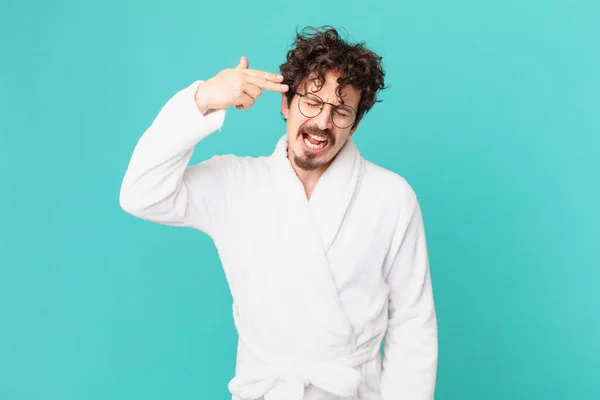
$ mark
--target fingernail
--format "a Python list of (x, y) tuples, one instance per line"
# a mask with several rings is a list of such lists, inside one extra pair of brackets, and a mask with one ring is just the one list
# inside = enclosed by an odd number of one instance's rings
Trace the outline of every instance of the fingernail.
[(282, 89), (282, 90), (287, 91), (289, 89), (288, 85), (285, 84), (281, 85)]

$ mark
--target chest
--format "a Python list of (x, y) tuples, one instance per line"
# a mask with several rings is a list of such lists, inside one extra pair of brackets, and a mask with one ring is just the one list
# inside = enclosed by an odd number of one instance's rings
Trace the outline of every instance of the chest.
[[(394, 213), (380, 196), (370, 193), (358, 193), (348, 206), (338, 227), (327, 226), (333, 222), (326, 221), (326, 210), (321, 209), (304, 199), (307, 207), (296, 207), (285, 203), (272, 185), (255, 185), (238, 198), (232, 212), (226, 242), (222, 244), (228, 254), (234, 255), (235, 262), (247, 275), (260, 271), (260, 265), (283, 265), (295, 258), (322, 245), (318, 250), (325, 254), (329, 268), (339, 290), (343, 290), (360, 282), (363, 287), (372, 288), (381, 284), (383, 266), (386, 261), (395, 225)], [(324, 234), (325, 230), (337, 232), (327, 241)]]

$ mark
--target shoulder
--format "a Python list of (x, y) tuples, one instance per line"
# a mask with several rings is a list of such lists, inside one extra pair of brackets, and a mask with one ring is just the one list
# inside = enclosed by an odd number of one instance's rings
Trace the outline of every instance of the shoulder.
[(415, 206), (417, 201), (417, 194), (412, 186), (405, 177), (400, 174), (380, 166), (368, 160), (364, 160), (364, 171), (363, 184), (368, 192), (372, 193), (377, 196), (385, 199), (395, 204), (404, 206), (401, 208), (411, 208)]
[(241, 186), (246, 183), (256, 183), (265, 177), (269, 171), (268, 160), (264, 157), (243, 156), (232, 154), (224, 154), (220, 155), (215, 155), (210, 158), (196, 164), (188, 166), (188, 173), (191, 179), (200, 176), (211, 176), (213, 180), (218, 181), (220, 180), (222, 185), (226, 185), (228, 183), (234, 185), (231, 187)]
[(268, 166), (266, 157), (241, 156), (233, 154), (223, 154), (219, 155), (215, 155), (206, 160), (196, 164), (191, 165), (191, 168), (197, 168), (204, 165), (226, 170), (231, 173), (241, 173), (254, 172), (263, 168), (267, 168)]

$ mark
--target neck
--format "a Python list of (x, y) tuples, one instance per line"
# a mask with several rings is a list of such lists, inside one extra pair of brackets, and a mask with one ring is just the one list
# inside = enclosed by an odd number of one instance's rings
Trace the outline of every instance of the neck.
[(288, 153), (288, 159), (293, 169), (303, 185), (307, 199), (309, 200), (319, 179), (332, 162), (330, 162), (317, 168), (318, 169), (308, 171), (300, 168), (295, 164), (292, 156)]

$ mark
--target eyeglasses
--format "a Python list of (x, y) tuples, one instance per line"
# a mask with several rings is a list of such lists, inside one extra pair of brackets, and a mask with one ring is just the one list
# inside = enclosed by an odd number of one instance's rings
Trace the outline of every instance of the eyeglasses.
[(313, 118), (319, 115), (324, 108), (324, 104), (330, 104), (332, 107), (332, 121), (335, 126), (341, 129), (349, 128), (354, 123), (356, 116), (356, 110), (348, 105), (337, 105), (330, 103), (324, 102), (318, 95), (310, 93), (306, 94), (302, 94), (295, 92), (300, 98), (298, 104), (299, 110), (301, 114), (308, 118)]

